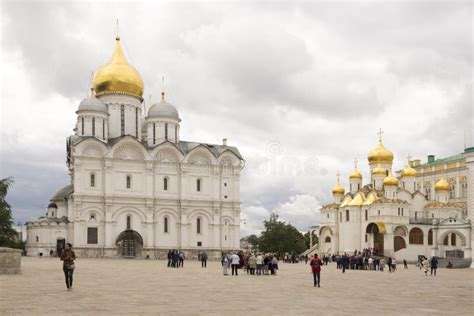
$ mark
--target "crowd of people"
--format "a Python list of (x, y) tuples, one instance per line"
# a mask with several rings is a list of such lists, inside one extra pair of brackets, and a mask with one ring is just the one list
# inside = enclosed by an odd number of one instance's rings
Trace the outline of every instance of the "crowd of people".
[(170, 250), (167, 255), (168, 263), (167, 262), (167, 267), (176, 268), (184, 267), (185, 254), (181, 251), (175, 250)]
[(221, 262), (223, 269), (223, 274), (228, 276), (228, 271), (229, 263), (232, 270), (232, 275), (238, 276), (238, 269), (243, 269), (247, 274), (254, 275), (276, 275), (278, 268), (278, 258), (276, 254), (250, 253), (246, 254), (239, 252), (240, 253), (227, 254), (225, 253), (222, 255)]

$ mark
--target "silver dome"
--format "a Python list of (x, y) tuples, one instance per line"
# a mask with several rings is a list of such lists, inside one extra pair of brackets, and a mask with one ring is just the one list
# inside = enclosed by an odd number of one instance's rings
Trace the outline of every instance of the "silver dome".
[(177, 120), (180, 120), (179, 115), (177, 110), (172, 104), (165, 102), (158, 102), (160, 103), (156, 103), (151, 106), (148, 112), (148, 117), (164, 117), (173, 118)]
[(78, 111), (96, 111), (108, 113), (107, 108), (105, 104), (95, 97), (91, 96), (89, 96), (81, 101), (79, 105)]

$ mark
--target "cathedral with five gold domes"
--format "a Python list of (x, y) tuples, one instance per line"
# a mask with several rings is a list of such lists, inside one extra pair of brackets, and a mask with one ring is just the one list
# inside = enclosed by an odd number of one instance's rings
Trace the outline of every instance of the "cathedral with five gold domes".
[(27, 250), (29, 255), (51, 251), (60, 252), (67, 243), (73, 243), (77, 255), (95, 257), (143, 257), (147, 255), (164, 258), (169, 250), (179, 249), (189, 257), (197, 256), (199, 252), (206, 251), (210, 257), (220, 257), (221, 252), (238, 249), (240, 244), (240, 173), (243, 166), (243, 159), (237, 148), (227, 145), (226, 139), (219, 145), (180, 140), (181, 121), (177, 108), (168, 102), (162, 90), (161, 99), (146, 110), (143, 103), (144, 83), (139, 73), (127, 60), (122, 50), (120, 38), (117, 34), (114, 52), (110, 61), (95, 72), (89, 97), (85, 98), (78, 106), (74, 135), (67, 138), (67, 164), (70, 176), (70, 183), (59, 190), (51, 199), (45, 215), (27, 225)]
[(332, 190), (333, 202), (322, 207), (320, 215), (320, 225), (311, 227), (319, 239), (319, 251), (323, 254), (349, 254), (366, 249), (372, 249), (375, 254), (389, 256), (414, 261), (420, 256), (459, 259), (471, 261), (473, 236), (471, 223), (474, 219), (473, 215), (474, 201), (473, 187), (474, 175), (474, 147), (466, 148), (463, 153), (442, 159), (434, 159), (433, 155), (428, 156), (428, 162), (422, 165), (419, 160), (409, 160), (404, 170), (392, 172), (394, 156), (383, 144), (380, 130), (378, 143), (374, 150), (370, 151), (367, 158), (371, 178), (364, 182), (362, 174), (358, 169), (356, 160), (354, 170), (350, 173), (348, 191), (341, 185), (338, 172), (337, 183)]

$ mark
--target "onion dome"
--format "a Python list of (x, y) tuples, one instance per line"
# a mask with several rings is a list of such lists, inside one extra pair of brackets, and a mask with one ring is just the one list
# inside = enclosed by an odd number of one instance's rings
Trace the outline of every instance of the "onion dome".
[(333, 187), (332, 192), (333, 195), (344, 195), (345, 191), (344, 187), (338, 184), (337, 185)]
[(164, 92), (162, 92), (162, 97), (160, 102), (158, 103), (153, 104), (150, 108), (148, 112), (148, 117), (151, 118), (163, 117), (176, 119), (176, 120), (180, 121), (179, 114), (176, 108), (176, 107), (171, 104), (166, 102), (164, 96)]
[(379, 166), (377, 167), (376, 167), (372, 170), (372, 174), (375, 175), (386, 175), (386, 170), (383, 168)]
[(144, 84), (140, 75), (134, 67), (129, 64), (124, 55), (120, 43), (120, 37), (116, 36), (116, 46), (111, 59), (109, 62), (97, 70), (93, 80), (93, 87), (97, 95), (112, 94), (110, 93), (132, 95), (142, 99)]
[(78, 111), (94, 111), (108, 113), (107, 106), (98, 99), (95, 96), (91, 95), (80, 102), (78, 109)]
[(352, 180), (355, 179), (362, 179), (362, 175), (358, 170), (354, 170), (351, 174), (349, 178)]
[(407, 168), (403, 169), (401, 173), (401, 177), (416, 177), (417, 173), (417, 171), (413, 168), (411, 166), (407, 166)]
[(381, 142), (379, 142), (379, 143), (375, 149), (368, 153), (368, 159), (369, 163), (378, 163), (376, 162), (385, 163), (392, 163), (394, 157), (392, 152), (385, 148)]
[(443, 178), (441, 178), (435, 185), (435, 191), (450, 191), (451, 188), (450, 187), (449, 183)]
[(383, 183), (384, 186), (398, 186), (399, 182), (399, 180), (397, 178), (390, 174), (390, 175), (384, 178)]

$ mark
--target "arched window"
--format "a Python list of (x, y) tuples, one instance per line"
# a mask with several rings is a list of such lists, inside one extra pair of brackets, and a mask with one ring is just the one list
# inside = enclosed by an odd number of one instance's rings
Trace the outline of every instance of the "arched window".
[(126, 188), (129, 189), (131, 188), (131, 177), (132, 176), (128, 175), (126, 177)]
[(81, 117), (81, 134), (84, 135), (84, 117)]
[(102, 129), (103, 135), (102, 133), (102, 138), (105, 139), (105, 120), (102, 120), (103, 126), (102, 125)]
[(455, 233), (451, 233), (451, 246), (456, 246), (456, 235)]
[(136, 122), (135, 127), (135, 133), (136, 131), (135, 135), (138, 139), (139, 135), (139, 122), (138, 115), (139, 117), (138, 112), (139, 108), (137, 108), (139, 107), (135, 108), (135, 124)]
[(414, 215), (415, 221), (417, 218), (417, 211), (415, 211)]
[(39, 236), (36, 236), (36, 242), (39, 242)]
[(325, 239), (325, 243), (330, 243), (331, 241), (331, 239), (328, 235)]
[(197, 234), (200, 234), (201, 232), (201, 219), (199, 216), (196, 220), (196, 230)]
[(165, 123), (165, 140), (168, 140), (168, 123)]
[(177, 132), (177, 128), (178, 128), (176, 124), (175, 126), (175, 141), (177, 142), (178, 141)]
[(346, 222), (350, 221), (349, 220), (349, 211), (350, 210), (346, 209)]
[(201, 190), (201, 179), (197, 179), (196, 185), (196, 189), (199, 193)]
[(126, 225), (127, 229), (131, 229), (131, 216), (127, 216), (126, 221)]
[(168, 233), (169, 232), (168, 227), (168, 217), (164, 217), (164, 233)]
[(422, 245), (423, 243), (423, 233), (421, 229), (416, 227), (412, 229), (411, 230), (409, 234), (409, 243), (412, 244), (418, 244)]
[(428, 245), (433, 245), (433, 230), (431, 229), (429, 229), (428, 234)]
[(95, 136), (95, 118), (92, 118), (92, 136)]
[(90, 187), (95, 187), (95, 175), (96, 174), (92, 173), (90, 175)]
[(154, 122), (152, 126), (153, 132), (153, 144), (157, 143), (156, 142), (156, 125)]
[(449, 238), (448, 239), (449, 235), (446, 235), (446, 236), (443, 241), (443, 245), (448, 246)]
[(368, 211), (366, 208), (365, 213), (365, 221), (368, 221)]
[(163, 188), (166, 192), (168, 189), (168, 177), (164, 177), (163, 182)]
[(378, 214), (380, 217), (380, 210), (378, 210)]
[(406, 248), (406, 244), (404, 238), (400, 236), (395, 236), (394, 239), (394, 251), (398, 251), (398, 250)]
[(341, 223), (342, 221), (342, 212), (340, 212), (340, 214), (339, 219)]

